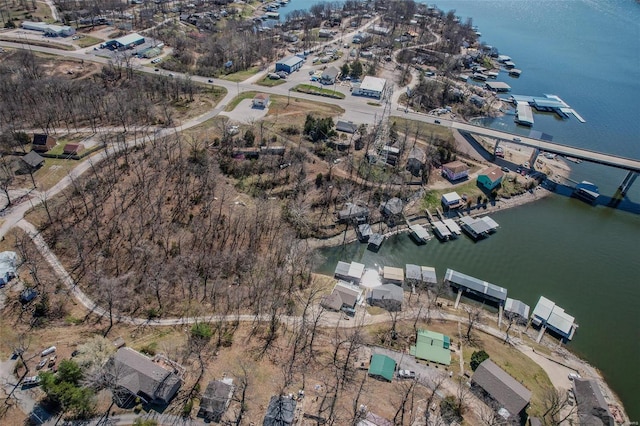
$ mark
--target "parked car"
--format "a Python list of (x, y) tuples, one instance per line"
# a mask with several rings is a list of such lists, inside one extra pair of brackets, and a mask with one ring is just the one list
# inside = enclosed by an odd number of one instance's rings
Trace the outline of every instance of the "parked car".
[(210, 83), (211, 83), (215, 82), (211, 79), (208, 79), (209, 84)]
[(398, 373), (398, 377), (402, 379), (413, 379), (416, 377), (416, 373), (414, 371), (410, 370), (399, 370)]
[(48, 358), (44, 358), (46, 359), (41, 360), (36, 367), (37, 370), (39, 370), (43, 368), (48, 362)]
[(348, 316), (354, 317), (356, 313), (355, 309), (347, 307), (345, 307), (341, 309), (344, 313)]
[(581, 379), (581, 376), (579, 374), (575, 373), (570, 373), (568, 376), (569, 380), (580, 379)]
[(56, 355), (53, 355), (53, 356), (49, 358), (47, 365), (50, 368), (54, 366), (57, 358)]
[(502, 171), (506, 173), (509, 173), (510, 171), (511, 170), (507, 167), (505, 166), (501, 168)]
[(521, 142), (521, 138), (517, 137), (515, 137), (514, 136), (513, 141), (517, 142)]
[(46, 349), (41, 352), (41, 357), (44, 357), (48, 355), (56, 352), (56, 347), (54, 346), (52, 346)]

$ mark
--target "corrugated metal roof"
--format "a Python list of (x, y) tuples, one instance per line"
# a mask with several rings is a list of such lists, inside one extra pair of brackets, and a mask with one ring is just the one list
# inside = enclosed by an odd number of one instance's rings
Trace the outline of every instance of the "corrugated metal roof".
[(458, 272), (450, 269), (448, 269), (445, 276), (446, 280), (459, 286), (467, 288), (481, 294), (484, 294), (493, 298), (504, 301), (507, 297), (507, 289), (478, 279)]
[(297, 56), (291, 56), (286, 58), (285, 58), (277, 62), (279, 64), (287, 65), (287, 66), (291, 67), (295, 66), (304, 61), (303, 59)]
[(528, 318), (530, 309), (529, 305), (526, 304), (519, 300), (508, 298), (507, 297), (504, 310), (508, 312), (516, 313), (524, 318)]
[(405, 271), (406, 269), (406, 278), (415, 280), (422, 281), (422, 272), (420, 266), (413, 264), (406, 264)]
[(132, 33), (119, 38), (115, 39), (116, 42), (124, 46), (127, 46), (135, 43), (141, 40), (141, 39), (144, 40), (144, 37), (136, 33)]
[(568, 336), (571, 334), (571, 330), (574, 326), (575, 322), (575, 318), (564, 311), (564, 309), (558, 306), (552, 301), (542, 296), (541, 296), (533, 312), (532, 316), (552, 327)]
[(427, 330), (418, 330), (416, 340), (416, 345), (410, 348), (410, 353), (417, 358), (445, 365), (450, 365), (451, 361), (451, 354), (449, 348), (450, 341), (449, 337), (439, 333)]
[(379, 354), (374, 354), (371, 359), (371, 363), (369, 369), (369, 375), (374, 376), (378, 376), (384, 378), (389, 381), (392, 381), (393, 377), (395, 371), (396, 363), (393, 359), (387, 356)]
[(348, 276), (351, 264), (342, 261), (338, 261), (338, 263), (335, 269), (334, 274), (334, 275), (339, 276)]
[(423, 266), (421, 267), (422, 271), (422, 276), (424, 281), (429, 283), (433, 283), (433, 284), (437, 283), (437, 278), (435, 268), (431, 267)]
[(531, 398), (531, 392), (488, 358), (480, 364), (472, 376), (472, 381), (483, 389), (495, 400), (512, 415), (518, 415), (527, 405)]
[(402, 268), (393, 267), (385, 266), (383, 269), (383, 275), (384, 279), (396, 281), (403, 281), (404, 279), (404, 272)]

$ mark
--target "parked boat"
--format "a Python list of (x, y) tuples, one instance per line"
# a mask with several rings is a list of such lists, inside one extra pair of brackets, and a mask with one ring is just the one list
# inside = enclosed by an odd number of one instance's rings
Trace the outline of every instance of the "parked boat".
[(590, 182), (586, 181), (582, 181), (581, 183), (577, 184), (574, 190), (573, 195), (578, 198), (590, 203), (594, 203), (600, 195), (598, 187), (594, 184)]

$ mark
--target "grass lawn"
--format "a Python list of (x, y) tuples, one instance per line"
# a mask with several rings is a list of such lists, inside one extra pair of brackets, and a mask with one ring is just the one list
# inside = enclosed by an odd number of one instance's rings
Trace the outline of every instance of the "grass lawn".
[(333, 90), (326, 89), (307, 84), (299, 84), (292, 89), (298, 92), (329, 97), (341, 99), (345, 99), (345, 95), (343, 93)]
[(272, 87), (280, 85), (285, 83), (287, 81), (284, 79), (277, 79), (279, 80), (270, 79), (269, 77), (265, 77), (265, 78), (256, 82), (257, 85), (268, 87)]
[(46, 158), (44, 164), (34, 175), (38, 185), (38, 190), (42, 191), (50, 189), (53, 186), (66, 176), (70, 170), (77, 166), (80, 162), (73, 160), (66, 160), (62, 159)]
[(227, 106), (225, 110), (226, 111), (233, 111), (236, 107), (242, 100), (249, 99), (253, 99), (253, 97), (258, 93), (254, 91), (249, 91), (247, 92), (243, 92), (239, 95), (234, 98)]
[(79, 39), (76, 42), (77, 45), (82, 48), (94, 45), (100, 43), (105, 40), (90, 36), (84, 36)]
[(237, 72), (226, 75), (222, 75), (218, 78), (235, 82), (240, 82), (245, 80), (256, 74), (260, 71), (260, 67), (252, 67), (247, 70)]

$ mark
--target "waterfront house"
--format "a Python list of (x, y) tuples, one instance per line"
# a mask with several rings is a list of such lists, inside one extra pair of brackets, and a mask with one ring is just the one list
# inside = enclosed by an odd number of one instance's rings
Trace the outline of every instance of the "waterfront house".
[(459, 207), (462, 203), (463, 200), (458, 193), (454, 191), (454, 192), (447, 193), (442, 195), (441, 200), (442, 205), (446, 208), (455, 208)]
[(504, 173), (501, 168), (496, 166), (489, 169), (478, 175), (477, 180), (478, 186), (490, 191), (500, 186), (502, 181), (504, 177)]
[(450, 337), (443, 334), (427, 330), (418, 330), (416, 337), (416, 344), (410, 347), (410, 354), (414, 356), (418, 359), (436, 363), (448, 366), (451, 362), (450, 343)]
[(579, 425), (592, 425), (615, 426), (616, 422), (608, 406), (596, 381), (588, 379), (573, 378), (573, 391), (576, 401)]
[(394, 218), (401, 215), (403, 210), (403, 204), (402, 200), (396, 197), (393, 197), (388, 200), (380, 204), (380, 210), (382, 214), (386, 218)]
[(328, 310), (339, 311), (345, 309), (353, 310), (362, 297), (362, 289), (347, 282), (342, 281), (338, 281), (330, 295), (324, 297), (321, 301), (321, 306)]
[(498, 366), (491, 359), (487, 359), (478, 366), (471, 379), (472, 390), (483, 396), (488, 396), (491, 400), (495, 401), (500, 413), (502, 417), (511, 418), (519, 417), (521, 421), (526, 420), (527, 415), (526, 410), (529, 405), (531, 397), (531, 392), (519, 382)]
[(384, 285), (376, 287), (371, 290), (371, 294), (369, 298), (369, 303), (373, 306), (377, 306), (385, 309), (390, 312), (399, 311), (402, 309), (402, 305), (404, 298), (404, 292), (402, 288), (394, 284), (384, 284)]
[(469, 173), (470, 169), (468, 165), (461, 161), (457, 160), (452, 162), (442, 165), (442, 172), (446, 178), (452, 181), (456, 181), (468, 178)]
[(369, 215), (369, 209), (366, 207), (351, 203), (346, 203), (345, 208), (337, 213), (337, 217), (339, 222), (345, 222), (352, 221), (361, 222), (365, 222)]

